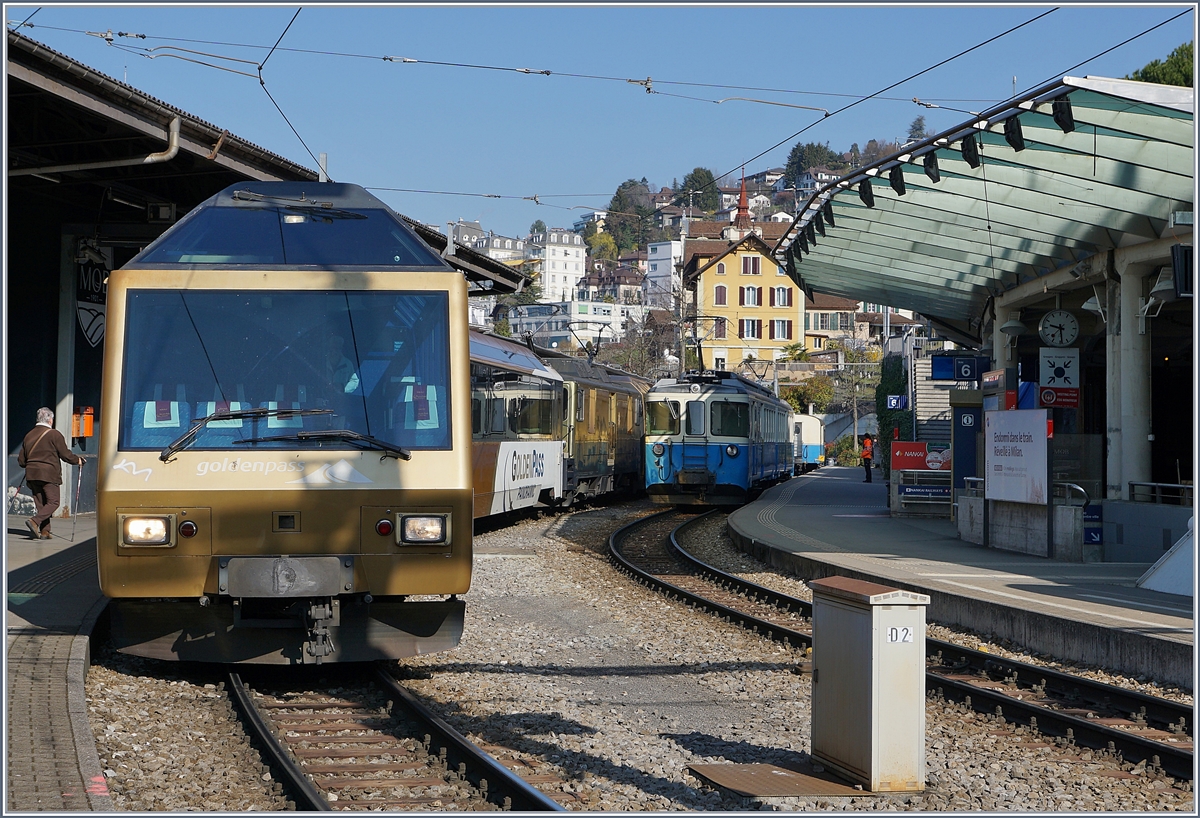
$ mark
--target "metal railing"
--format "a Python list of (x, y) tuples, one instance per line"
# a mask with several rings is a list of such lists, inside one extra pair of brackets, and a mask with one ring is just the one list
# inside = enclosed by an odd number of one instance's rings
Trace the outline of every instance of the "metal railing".
[[(1081, 508), (1090, 505), (1090, 497), (1087, 491), (1081, 486), (1075, 483), (1063, 481), (1055, 481), (1053, 484), (1054, 495), (1055, 499), (1060, 497), (1066, 501), (1062, 504), (1069, 505), (1076, 505), (1071, 502), (1073, 493), (1077, 492), (1082, 498), (1082, 503), (1078, 504)], [(1065, 490), (1062, 495), (1057, 494), (1059, 489)]]
[[(1078, 506), (1085, 507), (1090, 504), (1090, 496), (1086, 489), (1077, 484), (1064, 481), (1055, 481), (1053, 485), (1056, 493), (1054, 498), (1065, 500), (1067, 505), (1076, 505), (1071, 501), (1076, 493), (1082, 501)], [(963, 477), (964, 487), (961, 496), (970, 497), (984, 497), (984, 490), (985, 478), (979, 477)], [(1058, 490), (1062, 490), (1062, 494), (1058, 494)]]
[(1131, 501), (1185, 506), (1192, 507), (1194, 502), (1194, 484), (1172, 484), (1130, 481), (1128, 485), (1128, 496)]
[(984, 485), (985, 479), (980, 477), (964, 477), (964, 488), (962, 496), (973, 497), (984, 497)]

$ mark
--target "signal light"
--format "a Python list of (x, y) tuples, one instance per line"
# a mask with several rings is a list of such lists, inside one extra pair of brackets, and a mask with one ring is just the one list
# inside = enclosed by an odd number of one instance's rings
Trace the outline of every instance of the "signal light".
[(198, 527), (196, 523), (189, 520), (181, 523), (179, 527), (179, 532), (181, 536), (188, 538), (195, 536), (198, 532)]
[(376, 524), (375, 528), (378, 534), (382, 536), (388, 536), (392, 534), (394, 530), (393, 522), (389, 519), (381, 519)]

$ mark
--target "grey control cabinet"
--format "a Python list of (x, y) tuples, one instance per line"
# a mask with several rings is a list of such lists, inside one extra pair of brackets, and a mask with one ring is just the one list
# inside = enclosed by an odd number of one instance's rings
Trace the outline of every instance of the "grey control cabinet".
[(925, 790), (925, 612), (929, 596), (844, 577), (832, 577), (808, 582), (813, 594), (813, 668), (811, 734), (812, 759), (874, 792), (908, 792)]

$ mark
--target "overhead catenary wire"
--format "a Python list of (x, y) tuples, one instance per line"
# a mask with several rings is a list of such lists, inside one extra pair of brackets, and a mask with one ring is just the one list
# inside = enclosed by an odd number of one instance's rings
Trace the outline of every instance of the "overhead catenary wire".
[[(1057, 11), (1056, 7), (925, 69), (867, 96), (833, 92), (814, 91), (669, 80), (635, 79), (603, 75), (533, 69), (363, 54), (282, 46), (282, 41), (301, 10), (297, 11), (259, 66), (259, 79), (265, 93), (314, 161), (318, 161), (266, 86), (261, 76), (261, 68), (276, 50), (297, 53), (497, 71), (505, 71), (525, 74), (612, 81), (641, 85), (650, 93), (712, 103), (727, 101), (660, 92), (652, 88), (652, 84), (852, 98), (852, 102), (832, 112), (820, 109), (826, 115), (721, 175), (714, 175), (714, 181), (698, 189), (703, 190), (736, 172), (737, 167), (743, 167), (804, 133), (825, 119), (872, 99), (881, 100), (916, 101), (911, 98), (887, 97), (883, 93), (939, 67)], [(111, 31), (106, 36), (71, 28), (51, 26), (35, 26), (30, 22), (32, 15), (20, 24), (10, 24), (11, 28), (29, 27), (99, 36), (105, 39), (111, 46), (152, 58), (166, 56), (246, 76), (255, 76), (246, 72), (174, 54), (150, 54), (158, 49), (175, 47), (161, 46), (151, 49), (139, 49), (112, 42)], [(510, 196), (493, 194), (373, 187), (369, 189), (403, 192), (533, 200), (536, 204), (569, 210), (586, 208), (582, 205), (570, 207), (551, 205), (539, 199), (612, 195), (608, 194), (541, 194), (534, 196)], [(117, 33), (118, 37), (183, 42), (241, 48), (268, 49), (265, 45), (141, 34), (121, 31)], [(1074, 70), (1188, 13), (1188, 9), (1079, 63), (1068, 70)], [(178, 50), (221, 60), (235, 61), (255, 65), (254, 61), (179, 48)], [(648, 218), (660, 212), (663, 206), (643, 215), (608, 211), (610, 215)], [(926, 101), (957, 102), (995, 102), (990, 100), (927, 98)], [(765, 100), (752, 100), (775, 105), (789, 105)]]
[[(825, 111), (825, 116), (742, 163), (737, 167), (743, 167), (795, 138), (829, 117), (843, 112), (863, 102), (948, 63), (1043, 18), (1057, 10), (1057, 7), (1034, 17), (937, 63), (890, 85), (871, 95), (860, 98), (832, 112)], [(609, 215), (627, 215), (645, 219), (652, 217), (663, 210), (666, 206), (660, 206), (648, 214), (622, 214), (609, 211)], [(707, 183), (694, 192), (701, 192), (734, 172), (735, 168), (720, 175), (715, 175), (712, 182)], [(649, 80), (641, 81), (630, 81), (649, 84)], [(647, 84), (648, 93), (652, 90)]]
[[(402, 56), (284, 47), (277, 45), (273, 50), (293, 53), (444, 67), (503, 72), (566, 78), (616, 82), (646, 86), (654, 84), (712, 89), (860, 99), (862, 95), (845, 92), (791, 89), (649, 78), (643, 79), (575, 72), (422, 59)], [(220, 46), (233, 48), (268, 49), (267, 45), (141, 34), (128, 32), (117, 32), (118, 37), (158, 40)], [(655, 91), (647, 87), (648, 92), (661, 95), (712, 103), (725, 101)], [(990, 103), (996, 100), (982, 99), (930, 98), (942, 102), (973, 102)], [(46, 29), (70, 33), (95, 34), (77, 29), (52, 26), (37, 26)], [(909, 101), (904, 98), (875, 95), (875, 98), (887, 101)], [(785, 104), (761, 100), (751, 100), (768, 104)], [(115, 47), (119, 45), (109, 40), (109, 44)]]
[(258, 79), (261, 87), (276, 109), (318, 167), (320, 166), (320, 161), (312, 151), (268, 89), (262, 75), (262, 70), (266, 63), (295, 21), (303, 7), (296, 10), (296, 12), (263, 62), (258, 65)]

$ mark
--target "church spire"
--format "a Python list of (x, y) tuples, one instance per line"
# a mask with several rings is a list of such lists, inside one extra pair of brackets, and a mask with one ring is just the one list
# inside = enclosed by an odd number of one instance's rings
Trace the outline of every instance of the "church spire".
[(744, 231), (750, 229), (750, 217), (745, 182), (744, 169), (741, 180), (741, 185), (738, 206), (735, 221), (735, 227)]

